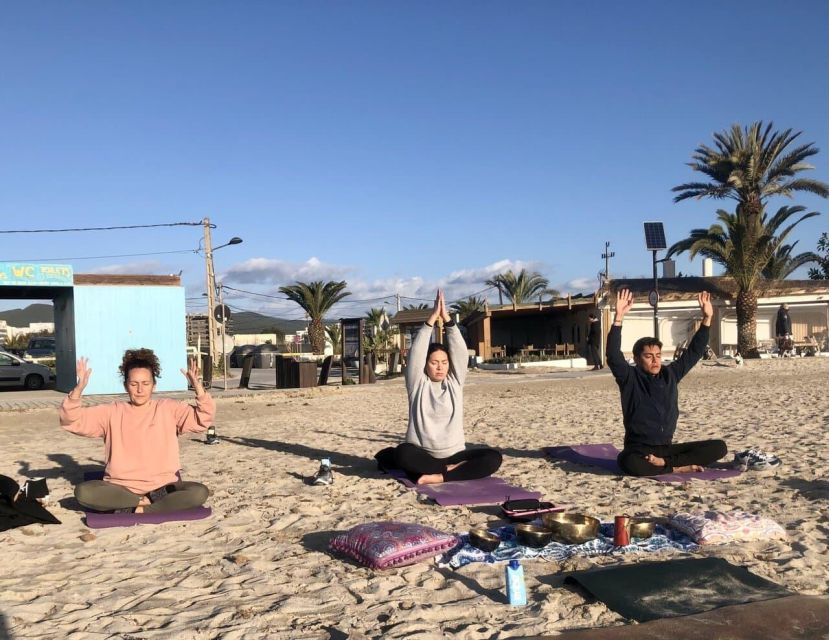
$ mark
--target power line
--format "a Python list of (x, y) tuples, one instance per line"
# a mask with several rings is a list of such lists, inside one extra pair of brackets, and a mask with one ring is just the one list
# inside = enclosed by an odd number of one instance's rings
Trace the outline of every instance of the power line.
[[(121, 230), (128, 229), (151, 228), (185, 226), (204, 226), (200, 220), (199, 222), (186, 222), (164, 223), (145, 225), (112, 226), (108, 227), (69, 228), (61, 229), (46, 229), (24, 230), (0, 230), (0, 234), (35, 233), (52, 233), (71, 232), (94, 231)], [(214, 229), (216, 225), (211, 223), (209, 226)]]
[(178, 254), (189, 253), (197, 253), (197, 250), (176, 250), (174, 251), (140, 253), (111, 255), (76, 257), (61, 257), (39, 258), (30, 258), (26, 259), (8, 260), (12, 262), (66, 261), (101, 259), (129, 257), (149, 256), (158, 255)]

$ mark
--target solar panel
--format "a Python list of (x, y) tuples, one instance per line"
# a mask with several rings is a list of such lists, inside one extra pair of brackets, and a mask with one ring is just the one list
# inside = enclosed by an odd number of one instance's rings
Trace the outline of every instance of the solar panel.
[(662, 222), (645, 222), (644, 225), (645, 236), (647, 249), (652, 251), (666, 249), (667, 247), (663, 224)]

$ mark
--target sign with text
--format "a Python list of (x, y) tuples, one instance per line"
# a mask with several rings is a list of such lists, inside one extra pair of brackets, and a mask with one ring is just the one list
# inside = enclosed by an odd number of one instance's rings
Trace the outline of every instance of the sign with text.
[(73, 268), (69, 265), (24, 263), (16, 263), (0, 262), (0, 286), (73, 286)]

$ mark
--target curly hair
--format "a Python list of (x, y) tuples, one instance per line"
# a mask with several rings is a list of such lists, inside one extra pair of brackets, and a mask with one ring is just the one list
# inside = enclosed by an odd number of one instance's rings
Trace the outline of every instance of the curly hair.
[(125, 384), (127, 383), (130, 370), (137, 368), (145, 368), (151, 371), (153, 378), (153, 382), (161, 376), (161, 370), (160, 363), (158, 358), (151, 349), (141, 348), (142, 349), (128, 350), (125, 351), (119, 370)]

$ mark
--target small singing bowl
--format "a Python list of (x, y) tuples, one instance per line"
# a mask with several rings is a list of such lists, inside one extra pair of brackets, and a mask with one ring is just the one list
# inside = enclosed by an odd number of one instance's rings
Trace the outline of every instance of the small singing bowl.
[(552, 531), (552, 536), (554, 540), (568, 544), (580, 544), (598, 538), (600, 523), (598, 519), (581, 514), (560, 513), (543, 513), (542, 520), (545, 527)]
[(501, 540), (499, 536), (485, 529), (479, 528), (469, 530), (469, 541), (471, 545), (483, 551), (488, 552), (494, 551), (500, 544)]
[(629, 527), (629, 534), (631, 538), (635, 537), (644, 539), (652, 536), (654, 532), (655, 524), (652, 520), (636, 518), (632, 518)]
[(549, 544), (553, 537), (553, 532), (549, 529), (540, 526), (529, 524), (519, 524), (515, 526), (518, 541), (521, 545), (533, 548), (541, 548)]

